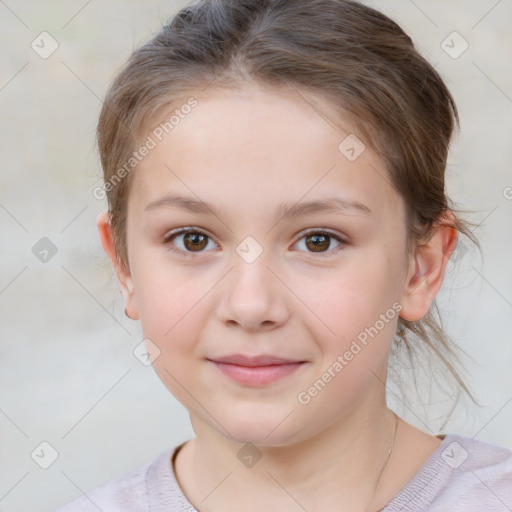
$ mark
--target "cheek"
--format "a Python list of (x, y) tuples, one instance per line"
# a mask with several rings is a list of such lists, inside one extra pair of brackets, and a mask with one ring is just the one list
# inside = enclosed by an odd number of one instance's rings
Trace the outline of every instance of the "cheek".
[(352, 368), (379, 364), (389, 355), (389, 348), (394, 335), (399, 314), (396, 310), (396, 293), (391, 282), (393, 278), (385, 259), (376, 262), (374, 258), (369, 258), (367, 264), (361, 260), (337, 273), (332, 273), (326, 278), (317, 280), (314, 287), (309, 283), (298, 290), (297, 295), (302, 298), (307, 307), (303, 309), (302, 321), (318, 342), (324, 355), (323, 364), (327, 367), (335, 362), (337, 355), (344, 355)]
[(165, 258), (151, 250), (141, 250), (133, 259), (133, 267), (132, 274), (134, 281), (136, 300), (142, 326), (154, 331), (158, 327), (158, 336), (161, 336), (179, 322), (208, 289), (201, 281), (186, 269), (174, 266)]
[(151, 339), (164, 352), (168, 352), (170, 345), (175, 353), (186, 347), (190, 348), (194, 346), (193, 340), (198, 338), (198, 332), (201, 322), (197, 320), (202, 306), (201, 302), (212, 286), (207, 283), (201, 284), (201, 280), (187, 277), (186, 271), (172, 275), (159, 268), (157, 264), (139, 269), (135, 282), (136, 298), (139, 315), (144, 337)]
[(367, 266), (361, 261), (337, 271), (328, 272), (323, 269), (323, 274), (318, 274), (318, 279), (301, 283), (297, 282), (296, 292), (306, 307), (305, 311), (308, 316), (315, 318), (321, 326), (322, 322), (327, 333), (341, 335), (350, 335), (354, 334), (353, 328), (363, 328), (369, 321), (373, 322), (392, 305), (394, 293), (388, 282), (390, 273), (382, 266), (380, 267), (372, 260)]
[(146, 275), (138, 291), (139, 314), (144, 338), (148, 338), (158, 347), (159, 355), (151, 364), (159, 378), (176, 399), (190, 408), (190, 393), (195, 394), (200, 385), (197, 369), (197, 361), (202, 355), (198, 350), (201, 333), (205, 320), (204, 306), (206, 302), (201, 300), (212, 286), (199, 286), (197, 282), (184, 279), (158, 279), (159, 272), (153, 267)]

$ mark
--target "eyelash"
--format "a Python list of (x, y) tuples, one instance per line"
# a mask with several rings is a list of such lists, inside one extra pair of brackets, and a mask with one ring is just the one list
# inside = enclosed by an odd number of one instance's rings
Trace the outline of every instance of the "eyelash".
[[(182, 256), (189, 258), (195, 257), (193, 251), (184, 251), (175, 247), (171, 240), (178, 236), (190, 233), (194, 233), (206, 236), (209, 240), (214, 241), (208, 235), (199, 229), (194, 227), (188, 227), (186, 228), (181, 228), (172, 232), (165, 236), (163, 243), (169, 246), (169, 250)], [(346, 245), (347, 243), (334, 233), (327, 229), (312, 229), (303, 233), (300, 239), (296, 243), (304, 238), (313, 234), (327, 235), (340, 243), (340, 245), (334, 249), (329, 251), (316, 253), (312, 252), (309, 253), (319, 257), (329, 257), (332, 253)], [(199, 254), (206, 251), (198, 251), (197, 254)]]

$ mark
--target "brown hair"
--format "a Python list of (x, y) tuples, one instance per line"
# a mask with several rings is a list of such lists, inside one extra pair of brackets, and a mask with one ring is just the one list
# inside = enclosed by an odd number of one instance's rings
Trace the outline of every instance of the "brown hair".
[[(288, 87), (328, 98), (336, 111), (350, 121), (364, 143), (375, 149), (386, 164), (391, 184), (404, 200), (407, 213), (407, 255), (412, 255), (416, 249), (432, 232), (434, 227), (444, 223), (443, 213), (449, 210), (454, 213), (455, 223), (451, 226), (480, 246), (469, 227), (472, 223), (461, 219), (445, 192), (445, 171), (450, 140), (458, 118), (454, 100), (438, 73), (416, 50), (412, 41), (396, 23), (381, 13), (355, 1), (341, 0), (199, 0), (185, 7), (148, 42), (135, 51), (115, 78), (106, 96), (98, 124), (98, 144), (105, 183), (116, 184), (106, 190), (119, 265), (129, 268), (126, 246), (126, 212), (132, 173), (114, 183), (113, 178), (147, 134), (150, 126), (180, 100), (213, 83), (218, 87), (238, 87), (249, 80), (269, 86)], [(462, 389), (476, 402), (450, 360), (459, 361), (455, 350), (459, 350), (444, 333), (437, 304), (433, 301), (438, 320), (432, 310), (420, 321), (412, 322), (399, 318), (393, 353), (405, 352), (411, 361), (425, 348), (437, 357)]]

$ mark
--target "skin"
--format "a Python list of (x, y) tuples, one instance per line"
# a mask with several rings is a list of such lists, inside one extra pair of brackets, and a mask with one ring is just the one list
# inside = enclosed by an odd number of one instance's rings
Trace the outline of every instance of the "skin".
[[(456, 244), (457, 231), (440, 226), (410, 260), (405, 255), (404, 202), (388, 183), (384, 162), (368, 147), (353, 163), (337, 149), (350, 130), (331, 124), (319, 113), (333, 110), (323, 99), (310, 97), (310, 103), (291, 90), (269, 90), (253, 85), (243, 90), (212, 90), (197, 96), (198, 106), (144, 158), (135, 171), (128, 204), (127, 237), (129, 267), (116, 266), (116, 253), (107, 212), (97, 217), (101, 243), (114, 265), (129, 317), (140, 320), (144, 335), (161, 350), (152, 365), (164, 384), (188, 410), (196, 436), (179, 451), (174, 468), (180, 485), (190, 502), (200, 511), (262, 511), (377, 510), (387, 504), (442, 442), (400, 419), (393, 452), (373, 494), (392, 441), (396, 419), (386, 405), (385, 386), (389, 354), (398, 319), (398, 314), (307, 404), (298, 403), (297, 395), (311, 386), (365, 328), (371, 326), (396, 302), (401, 303), (400, 317), (415, 322), (425, 316), (441, 286), (447, 262)], [(233, 382), (206, 359), (234, 353), (275, 355), (306, 361), (297, 372), (267, 386), (255, 387)], [(334, 194), (369, 206), (370, 216), (353, 211), (312, 213), (275, 222), (277, 206), (330, 197)], [(193, 213), (171, 207), (144, 208), (169, 193), (207, 201), (218, 209), (217, 215)], [(235, 250), (247, 236), (253, 237), (264, 251), (254, 262), (248, 264)], [(170, 231), (192, 225), (208, 237), (198, 250), (183, 234), (165, 240)], [(328, 237), (317, 253), (304, 230), (332, 230), (344, 243)], [(248, 442), (262, 457), (252, 468), (242, 464), (236, 454)], [(171, 252), (172, 247), (190, 255)]]

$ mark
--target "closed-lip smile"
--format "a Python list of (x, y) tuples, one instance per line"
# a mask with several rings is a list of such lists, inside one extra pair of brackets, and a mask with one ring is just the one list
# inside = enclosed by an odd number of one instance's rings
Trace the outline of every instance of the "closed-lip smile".
[(265, 354), (256, 356), (251, 356), (240, 354), (231, 355), (220, 357), (213, 359), (208, 359), (214, 362), (244, 366), (252, 367), (288, 364), (292, 364), (304, 362), (304, 361), (293, 359), (279, 357)]
[(212, 359), (208, 358), (207, 360), (215, 365), (221, 372), (232, 380), (240, 384), (247, 386), (264, 386), (279, 380), (293, 373), (303, 366), (308, 361), (280, 357), (266, 354), (254, 356), (250, 356), (241, 354), (235, 354)]

